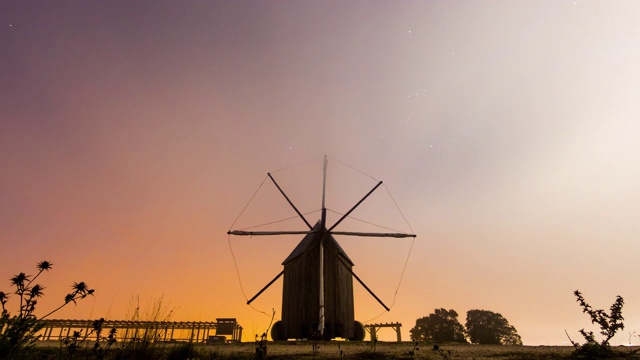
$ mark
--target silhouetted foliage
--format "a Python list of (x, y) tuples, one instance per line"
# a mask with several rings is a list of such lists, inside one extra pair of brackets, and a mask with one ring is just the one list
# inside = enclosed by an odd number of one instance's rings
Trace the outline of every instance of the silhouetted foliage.
[(267, 344), (268, 340), (267, 339), (267, 335), (275, 317), (276, 312), (275, 309), (272, 309), (272, 316), (271, 321), (267, 329), (260, 337), (256, 333), (255, 338), (255, 358), (259, 360), (265, 359), (267, 356), (268, 348)]
[(454, 309), (448, 310), (441, 308), (427, 316), (416, 320), (416, 326), (410, 330), (411, 338), (414, 341), (449, 342), (455, 342), (466, 343), (465, 330), (461, 323), (457, 320), (458, 314)]
[(192, 341), (187, 343), (181, 344), (177, 346), (170, 349), (167, 354), (166, 359), (169, 360), (173, 360), (196, 359), (200, 359), (201, 356), (196, 349), (195, 345)]
[(446, 351), (440, 348), (441, 347), (437, 344), (434, 344), (433, 349), (432, 347), (432, 352), (440, 356), (440, 358), (445, 359), (450, 359), (451, 357), (451, 350), (446, 350)]
[[(116, 342), (116, 328), (114, 327), (110, 329), (109, 333), (106, 337), (102, 336), (103, 327), (105, 320), (103, 317), (98, 320), (94, 320), (92, 324), (92, 329), (90, 333), (85, 336), (85, 340), (91, 333), (94, 333), (96, 338), (95, 342), (93, 346), (93, 352), (97, 359), (103, 359), (113, 344), (114, 345)], [(106, 342), (106, 346), (102, 344)]]
[(319, 353), (320, 344), (320, 341), (323, 340), (323, 334), (317, 330), (312, 333), (312, 334), (310, 338), (312, 346), (312, 358), (315, 360)]
[[(168, 330), (166, 327), (145, 326), (127, 332), (123, 340), (116, 349), (115, 359), (159, 359), (165, 351), (166, 342), (160, 341), (165, 338)], [(175, 308), (167, 306), (164, 299), (164, 294), (157, 299), (150, 300), (146, 305), (141, 305), (139, 296), (133, 296), (129, 302), (129, 308), (126, 315), (127, 319), (131, 321), (166, 322), (171, 321)]]
[(509, 324), (507, 320), (501, 314), (486, 310), (470, 310), (467, 312), (466, 325), (467, 333), (471, 342), (475, 344), (506, 345), (522, 345), (522, 341), (515, 328)]
[[(610, 308), (610, 314), (608, 314), (603, 310), (599, 309), (595, 310), (588, 304), (580, 292), (577, 289), (574, 294), (583, 310), (583, 313), (586, 313), (590, 316), (592, 323), (597, 323), (600, 327), (601, 331), (600, 332), (604, 337), (600, 344), (602, 346), (608, 346), (610, 339), (614, 337), (617, 331), (624, 329), (623, 318), (621, 311), (624, 304), (624, 301), (622, 297), (618, 295), (615, 301)], [(594, 334), (592, 331), (586, 332), (582, 328), (580, 332), (588, 343), (594, 343), (596, 342)]]
[(603, 337), (600, 342), (597, 341), (593, 331), (578, 330), (585, 340), (585, 343), (581, 345), (569, 338), (575, 349), (574, 355), (582, 358), (597, 358), (614, 357), (618, 355), (611, 349), (609, 341), (614, 337), (618, 330), (624, 330), (622, 311), (624, 301), (622, 297), (618, 295), (615, 301), (610, 308), (610, 312), (608, 315), (603, 309), (594, 309), (591, 305), (587, 303), (580, 291), (576, 290), (574, 293), (578, 302), (584, 313), (588, 314), (593, 324), (598, 324), (600, 328), (600, 333)]
[(408, 350), (407, 353), (411, 358), (416, 358), (418, 357), (419, 347), (419, 342), (415, 341), (411, 350)]
[(37, 318), (35, 312), (38, 299), (44, 296), (44, 286), (33, 283), (42, 273), (51, 269), (53, 264), (48, 261), (42, 261), (36, 265), (38, 273), (33, 277), (22, 272), (12, 277), (10, 281), (19, 302), (18, 310), (12, 315), (7, 307), (9, 297), (8, 293), (0, 292), (0, 303), (2, 310), (0, 317), (0, 358), (17, 358), (23, 356), (25, 351), (33, 347), (40, 336), (36, 335), (44, 326), (39, 320), (53, 314), (71, 302), (75, 304), (77, 299), (82, 299), (93, 294), (94, 290), (89, 288), (84, 282), (74, 283), (72, 287), (72, 292), (65, 296), (64, 303), (44, 316)]

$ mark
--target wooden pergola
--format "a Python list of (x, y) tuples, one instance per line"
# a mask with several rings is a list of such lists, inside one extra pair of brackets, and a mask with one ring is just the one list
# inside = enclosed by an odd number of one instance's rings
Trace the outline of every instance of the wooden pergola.
[(389, 328), (393, 328), (396, 332), (397, 336), (397, 342), (402, 342), (400, 329), (402, 324), (398, 322), (395, 323), (373, 324), (368, 324), (364, 325), (365, 329), (370, 335), (372, 341), (377, 340), (377, 333), (379, 329), (385, 327)]
[[(242, 328), (234, 318), (221, 318), (214, 322), (182, 321), (146, 321), (124, 320), (105, 320), (102, 325), (103, 331), (101, 336), (106, 337), (111, 329), (115, 327), (118, 341), (129, 341), (137, 339), (144, 339), (152, 341), (181, 341), (206, 342), (215, 336), (219, 338), (220, 335), (231, 335), (228, 341), (241, 342), (242, 336)], [(52, 319), (39, 320), (44, 325), (41, 340), (61, 340), (72, 335), (76, 331), (81, 331), (81, 336), (90, 339), (95, 339), (96, 335), (93, 329), (94, 320)]]

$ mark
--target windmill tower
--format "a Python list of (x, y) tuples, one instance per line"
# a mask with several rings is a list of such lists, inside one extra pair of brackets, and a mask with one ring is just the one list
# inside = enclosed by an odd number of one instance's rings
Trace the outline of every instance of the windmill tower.
[(333, 230), (381, 185), (382, 180), (336, 222), (327, 229), (325, 200), (327, 160), (325, 155), (323, 167), (323, 183), (321, 217), (313, 227), (292, 202), (270, 174), (267, 175), (309, 229), (304, 231), (252, 231), (230, 230), (227, 234), (251, 236), (284, 235), (304, 235), (303, 239), (283, 262), (283, 270), (246, 303), (251, 303), (284, 274), (281, 320), (273, 325), (271, 335), (273, 340), (299, 339), (320, 336), (326, 339), (340, 337), (352, 340), (364, 340), (364, 326), (355, 320), (354, 313), (353, 280), (355, 278), (388, 312), (389, 309), (364, 283), (353, 271), (354, 264), (336, 240), (333, 235), (406, 238), (417, 236), (413, 234), (397, 233), (372, 233), (339, 231)]

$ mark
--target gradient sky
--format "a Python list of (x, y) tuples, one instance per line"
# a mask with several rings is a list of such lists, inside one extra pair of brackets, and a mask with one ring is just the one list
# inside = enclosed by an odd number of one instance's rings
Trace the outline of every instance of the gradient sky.
[[(270, 171), (304, 212), (320, 208), (322, 155), (330, 155), (327, 208), (344, 212), (376, 183), (343, 165), (336, 158), (385, 183), (387, 190), (381, 189), (353, 216), (375, 223), (410, 231), (390, 199), (391, 193), (417, 236), (394, 307), (375, 322), (402, 322), (404, 338), (417, 319), (440, 307), (456, 309), (463, 323), (468, 309), (500, 311), (517, 329), (526, 344), (567, 344), (565, 329), (578, 341), (580, 328), (596, 330), (579, 308), (571, 292), (579, 288), (594, 307), (608, 308), (618, 294), (624, 297), (625, 330), (613, 343), (627, 343), (630, 332), (640, 331), (640, 289), (637, 285), (640, 221), (640, 1), (616, 1), (31, 1), (0, 1), (0, 249), (0, 290), (9, 291), (9, 277), (47, 258), (55, 269), (42, 280), (47, 289), (41, 312), (58, 305), (73, 281), (85, 281), (97, 290), (95, 297), (59, 313), (59, 317), (125, 319), (133, 295), (145, 304), (161, 297), (176, 310), (173, 320), (213, 320), (217, 317), (238, 317), (248, 341), (267, 327), (270, 319), (245, 305), (228, 243), (227, 230)], [(337, 238), (356, 265), (354, 270), (386, 302), (391, 304), (411, 240)], [(280, 264), (300, 239), (282, 238), (230, 238), (245, 292), (250, 297), (282, 269)], [(267, 181), (234, 227), (245, 227), (296, 215)], [(367, 321), (383, 311), (356, 283), (356, 320)], [(281, 280), (254, 303), (258, 310), (281, 312)], [(362, 228), (357, 222), (345, 223), (343, 230)], [(302, 231), (303, 223), (283, 224)], [(394, 339), (391, 329), (380, 336)]]

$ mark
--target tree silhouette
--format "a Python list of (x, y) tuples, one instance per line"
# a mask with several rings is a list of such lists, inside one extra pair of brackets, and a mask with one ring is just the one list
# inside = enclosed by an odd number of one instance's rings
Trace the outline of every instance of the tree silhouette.
[(522, 345), (521, 337), (517, 333), (515, 327), (511, 326), (505, 318), (501, 314), (486, 310), (470, 310), (467, 312), (466, 327), (469, 338), (472, 343), (479, 344), (508, 345)]
[(410, 330), (411, 338), (414, 341), (451, 342), (457, 342), (466, 343), (465, 332), (464, 328), (457, 318), (458, 314), (454, 309), (448, 310), (440, 308), (427, 316), (416, 320), (416, 326)]

